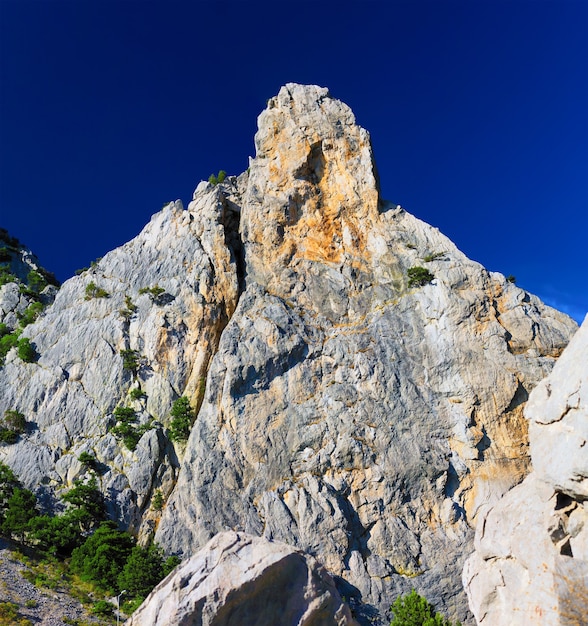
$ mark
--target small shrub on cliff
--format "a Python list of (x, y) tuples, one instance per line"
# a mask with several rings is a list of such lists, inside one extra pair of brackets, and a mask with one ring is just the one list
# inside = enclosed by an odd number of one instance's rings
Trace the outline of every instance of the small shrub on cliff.
[[(397, 598), (391, 606), (394, 616), (390, 626), (453, 626), (451, 622), (435, 611), (435, 607), (413, 589), (409, 594)], [(455, 626), (460, 626), (459, 621)]]
[(27, 338), (22, 338), (18, 340), (18, 347), (17, 349), (19, 358), (24, 362), (31, 363), (35, 361), (38, 355), (37, 354), (29, 339)]
[(134, 350), (128, 349), (124, 349), (120, 351), (120, 353), (123, 360), (123, 369), (131, 372), (136, 373), (139, 366), (139, 354)]
[(172, 420), (170, 424), (169, 435), (173, 441), (184, 441), (188, 439), (195, 417), (194, 412), (190, 404), (189, 400), (186, 396), (182, 396), (174, 402), (171, 412)]
[(98, 286), (92, 281), (86, 286), (85, 291), (85, 300), (88, 300), (96, 298), (107, 298), (111, 296), (107, 291), (102, 288)]
[(14, 410), (7, 410), (2, 421), (0, 421), (0, 443), (12, 444), (17, 442), (18, 437), (26, 431), (27, 423), (24, 415), (18, 411)]
[(219, 170), (218, 175), (211, 174), (208, 180), (208, 182), (214, 185), (216, 185), (222, 183), (226, 178), (227, 173), (223, 170)]
[(20, 326), (23, 328), (35, 321), (43, 310), (44, 306), (41, 302), (32, 302), (27, 308), (19, 317)]
[(425, 268), (416, 266), (418, 267), (412, 267), (407, 270), (408, 279), (408, 287), (423, 286), (429, 283), (434, 279), (434, 275), (430, 271)]

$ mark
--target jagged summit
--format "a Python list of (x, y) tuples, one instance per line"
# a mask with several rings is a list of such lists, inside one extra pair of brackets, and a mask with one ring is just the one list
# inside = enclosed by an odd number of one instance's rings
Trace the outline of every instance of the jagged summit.
[[(287, 543), (316, 557), (335, 577), (343, 596), (353, 599), (360, 619), (383, 617), (394, 597), (415, 586), (448, 615), (471, 620), (459, 578), (479, 511), (524, 478), (528, 468), (527, 431), (522, 412), (528, 393), (550, 370), (577, 327), (571, 319), (466, 257), (439, 231), (381, 199), (368, 133), (357, 125), (351, 110), (320, 87), (289, 84), (282, 88), (259, 118), (256, 151), (248, 172), (217, 185), (200, 183), (187, 210), (173, 202), (157, 214), (136, 238), (106, 255), (95, 267), (65, 283), (47, 313), (24, 330), (40, 355), (35, 363), (22, 363), (12, 350), (0, 372), (0, 411), (19, 409), (34, 426), (16, 444), (0, 447), (0, 460), (7, 462), (27, 485), (50, 497), (87, 471), (77, 458), (84, 450), (92, 453), (105, 469), (98, 479), (112, 515), (145, 538), (153, 535), (167, 551), (188, 556), (223, 530), (242, 531)], [(171, 442), (168, 435), (172, 402), (186, 394), (198, 414), (187, 443)], [(133, 407), (142, 435), (131, 451), (112, 429), (118, 407)], [(157, 489), (166, 501), (162, 514), (149, 506)]]

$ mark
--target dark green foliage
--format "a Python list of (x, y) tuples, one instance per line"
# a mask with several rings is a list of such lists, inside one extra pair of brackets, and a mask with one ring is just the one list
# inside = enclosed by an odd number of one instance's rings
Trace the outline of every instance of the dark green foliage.
[(52, 517), (47, 515), (43, 515), (32, 518), (29, 523), (29, 528), (31, 540), (37, 549), (48, 555), (56, 557), (65, 558), (69, 557), (74, 549), (82, 544), (83, 538), (80, 526), (80, 511), (74, 510), (59, 516)]
[(163, 576), (165, 577), (168, 575), (181, 563), (181, 559), (176, 555), (172, 555), (165, 560), (163, 564)]
[(412, 267), (407, 270), (407, 274), (409, 279), (408, 283), (408, 287), (421, 286), (425, 285), (430, 282), (434, 279), (434, 275), (425, 268), (416, 266), (418, 267)]
[(121, 309), (120, 312), (121, 317), (127, 322), (129, 322), (137, 310), (137, 306), (133, 303), (131, 298), (127, 295), (125, 298), (125, 308)]
[(86, 286), (85, 291), (85, 300), (89, 300), (95, 298), (106, 298), (110, 297), (108, 292), (102, 288), (98, 286), (92, 281)]
[(151, 506), (154, 510), (158, 511), (162, 510), (164, 503), (164, 499), (161, 490), (157, 490), (154, 494), (152, 499)]
[(189, 400), (186, 396), (182, 396), (174, 402), (171, 412), (172, 420), (170, 424), (169, 433), (170, 438), (174, 441), (184, 441), (188, 439), (195, 417), (194, 412), (190, 404)]
[(0, 263), (3, 263), (10, 262), (12, 258), (12, 256), (8, 248), (4, 246), (0, 248)]
[(19, 248), (21, 244), (18, 238), (11, 236), (5, 228), (0, 227), (0, 241), (2, 241), (10, 247), (15, 248)]
[(84, 451), (78, 456), (78, 460), (86, 467), (95, 471), (97, 464), (96, 458), (90, 453)]
[(211, 174), (208, 180), (208, 182), (212, 184), (212, 185), (216, 185), (221, 183), (225, 180), (227, 175), (225, 171), (224, 170), (220, 170), (217, 175)]
[(141, 295), (145, 294), (149, 294), (150, 300), (156, 304), (160, 304), (162, 302), (161, 297), (165, 292), (165, 289), (164, 289), (158, 285), (151, 287), (146, 287), (139, 289), (139, 294)]
[(3, 422), (6, 427), (20, 434), (24, 433), (27, 427), (27, 423), (24, 414), (16, 410), (9, 409), (5, 411)]
[(109, 617), (113, 616), (114, 609), (113, 605), (109, 602), (104, 600), (99, 600), (94, 603), (90, 610), (93, 615), (101, 617)]
[(8, 267), (4, 266), (0, 266), (0, 286), (10, 283), (18, 283), (18, 278), (10, 272)]
[(27, 363), (31, 363), (35, 361), (38, 356), (33, 346), (28, 338), (22, 338), (18, 340), (17, 347), (17, 351), (19, 358), (23, 361)]
[(129, 533), (119, 530), (114, 522), (108, 521), (102, 523), (90, 537), (79, 547), (73, 551), (70, 566), (71, 570), (79, 575), (83, 580), (96, 584), (99, 588), (114, 594), (118, 591), (117, 579), (130, 555), (136, 541)]
[(139, 356), (137, 351), (129, 349), (124, 349), (119, 352), (123, 360), (123, 369), (130, 372), (135, 373), (137, 372), (139, 365)]
[(36, 498), (31, 491), (16, 486), (8, 500), (7, 505), (2, 524), (1, 529), (3, 533), (10, 537), (16, 536), (20, 542), (24, 542), (25, 534), (28, 529), (29, 523), (37, 514), (36, 507)]
[(516, 282), (516, 278), (515, 276), (511, 274), (506, 277), (506, 280), (507, 282), (515, 284)]
[(135, 426), (136, 416), (134, 409), (127, 407), (117, 407), (114, 412), (114, 415), (117, 419), (117, 425), (109, 430), (116, 436), (124, 441), (123, 442), (129, 450), (134, 451), (139, 441), (145, 432), (153, 428), (152, 421), (149, 421), (139, 426)]
[(429, 603), (425, 598), (421, 596), (413, 589), (409, 594), (397, 598), (391, 607), (394, 617), (390, 626), (452, 626), (451, 622), (435, 611), (434, 606)]
[(0, 422), (0, 443), (13, 444), (18, 440), (18, 437), (26, 431), (27, 423), (24, 415), (18, 411), (14, 410), (7, 410), (4, 415), (4, 418)]
[(19, 317), (19, 322), (21, 327), (23, 328), (35, 321), (43, 310), (45, 306), (40, 302), (32, 302), (27, 308)]
[(135, 387), (130, 390), (129, 395), (132, 400), (140, 400), (147, 397), (147, 396), (139, 387)]
[(85, 268), (80, 268), (75, 270), (74, 274), (76, 275), (80, 275), (85, 272), (90, 268), (88, 267), (83, 267)]
[(4, 360), (10, 349), (18, 345), (18, 338), (20, 334), (20, 331), (13, 331), (15, 332), (4, 334), (0, 339), (0, 366), (4, 365)]
[(40, 273), (32, 269), (27, 276), (27, 283), (31, 290), (39, 294), (47, 285), (47, 281), (45, 277)]
[(154, 586), (164, 577), (163, 564), (163, 552), (156, 544), (152, 544), (147, 547), (134, 546), (121, 572), (118, 577), (118, 587), (121, 589), (126, 589), (129, 594), (136, 597), (146, 597)]
[(105, 505), (103, 495), (97, 488), (96, 476), (92, 476), (92, 478), (86, 483), (79, 480), (74, 481), (74, 487), (64, 495), (62, 496), (62, 500), (71, 505), (76, 513), (80, 527), (86, 530), (95, 526), (101, 521), (105, 519)]

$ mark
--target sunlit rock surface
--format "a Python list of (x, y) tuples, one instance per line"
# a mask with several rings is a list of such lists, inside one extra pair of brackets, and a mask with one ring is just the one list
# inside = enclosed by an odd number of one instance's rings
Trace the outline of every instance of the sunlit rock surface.
[[(524, 478), (528, 470), (527, 423), (521, 414), (529, 392), (546, 376), (576, 329), (576, 323), (503, 278), (467, 258), (440, 232), (381, 197), (368, 133), (356, 124), (352, 111), (321, 87), (290, 84), (282, 88), (260, 116), (255, 156), (247, 172), (216, 186), (201, 182), (187, 210), (173, 202), (157, 213), (139, 235), (63, 285), (51, 307), (24, 331), (40, 354), (36, 363), (23, 363), (12, 350), (0, 372), (0, 413), (12, 408), (24, 412), (30, 427), (15, 445), (0, 447), (0, 456), (50, 507), (57, 493), (89, 473), (78, 458), (82, 451), (95, 455), (110, 514), (145, 539), (154, 535), (167, 552), (190, 556), (221, 531), (236, 530), (283, 542), (316, 557), (331, 573), (360, 620), (385, 621), (390, 603), (413, 586), (450, 617), (471, 620), (461, 582), (462, 563), (470, 551), (478, 514)], [(173, 400), (187, 394), (198, 414), (187, 444), (171, 443), (167, 434)], [(145, 432), (133, 452), (111, 431), (117, 406), (133, 407)], [(408, 269), (424, 267), (435, 277), (424, 285), (409, 284)], [(163, 513), (154, 510), (150, 500), (158, 489), (165, 498)], [(124, 350), (136, 356), (136, 368), (125, 368)], [(109, 297), (93, 297), (99, 287)]]
[(183, 624), (198, 624), (204, 626), (277, 626), (356, 626), (357, 622), (351, 617), (351, 611), (340, 596), (331, 577), (317, 561), (288, 545), (230, 531), (218, 535), (159, 584), (127, 622), (125, 626), (177, 626)]
[(582, 326), (563, 353), (551, 374), (537, 386), (530, 397), (524, 412), (530, 423), (530, 442), (533, 470), (525, 480), (506, 494), (489, 512), (476, 531), (475, 552), (467, 561), (464, 571), (464, 582), (477, 623), (487, 626), (538, 624), (547, 626), (585, 624), (588, 611), (588, 456), (586, 448), (588, 435), (588, 320)]

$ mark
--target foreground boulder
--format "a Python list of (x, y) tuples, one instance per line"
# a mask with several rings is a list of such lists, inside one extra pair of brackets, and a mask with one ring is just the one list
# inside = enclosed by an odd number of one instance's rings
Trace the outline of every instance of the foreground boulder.
[(529, 432), (533, 471), (523, 482), (505, 495), (478, 526), (475, 541), (475, 552), (466, 563), (463, 578), (470, 605), (479, 625), (490, 626), (535, 624), (545, 626), (585, 624), (588, 613), (588, 424), (588, 318), (560, 358), (553, 371), (531, 394), (524, 413), (530, 422)]
[(342, 600), (331, 577), (315, 559), (287, 545), (236, 532), (225, 532), (216, 536), (194, 556), (185, 562), (156, 587), (143, 604), (127, 622), (126, 626), (173, 626), (193, 624), (204, 626), (313, 626), (352, 626), (356, 624), (347, 605)]

